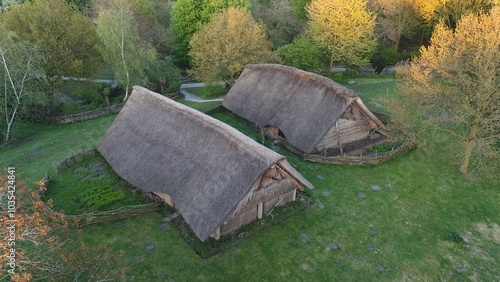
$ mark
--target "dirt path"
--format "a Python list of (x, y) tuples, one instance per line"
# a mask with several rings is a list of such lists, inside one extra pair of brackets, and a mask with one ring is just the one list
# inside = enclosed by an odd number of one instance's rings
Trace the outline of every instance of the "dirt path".
[(205, 83), (187, 83), (185, 84), (181, 84), (180, 89), (180, 93), (185, 97), (183, 98), (187, 101), (200, 102), (210, 102), (223, 101), (223, 98), (219, 98), (215, 99), (205, 100), (196, 95), (193, 94), (187, 91), (186, 89), (192, 88), (203, 87)]

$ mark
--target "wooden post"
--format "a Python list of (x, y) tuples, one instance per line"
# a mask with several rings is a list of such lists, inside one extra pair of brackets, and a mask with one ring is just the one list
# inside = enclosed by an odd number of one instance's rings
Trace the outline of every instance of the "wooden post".
[(263, 203), (261, 203), (263, 202), (259, 203), (257, 207), (258, 211), (258, 219), (262, 219), (263, 215)]
[(215, 239), (218, 240), (220, 239), (221, 231), (220, 225), (216, 230), (215, 233)]

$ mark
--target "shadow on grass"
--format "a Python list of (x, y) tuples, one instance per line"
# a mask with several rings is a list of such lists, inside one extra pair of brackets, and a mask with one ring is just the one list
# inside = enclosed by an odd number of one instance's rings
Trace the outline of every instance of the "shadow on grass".
[(255, 220), (248, 224), (229, 234), (223, 236), (218, 240), (210, 238), (203, 242), (195, 235), (189, 226), (181, 216), (179, 216), (172, 220), (173, 225), (178, 229), (182, 237), (193, 249), (201, 258), (208, 258), (214, 256), (227, 249), (235, 247), (241, 244), (251, 237), (267, 228), (278, 224), (286, 219), (294, 216), (300, 212), (307, 210), (314, 202), (314, 200), (304, 193), (299, 191), (298, 191), (296, 201), (287, 204), (283, 206), (277, 207), (259, 220)]

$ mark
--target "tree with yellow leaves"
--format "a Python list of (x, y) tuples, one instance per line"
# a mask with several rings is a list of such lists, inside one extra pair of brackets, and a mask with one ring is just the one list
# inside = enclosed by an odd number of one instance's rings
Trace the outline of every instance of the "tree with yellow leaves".
[(395, 51), (398, 51), (401, 38), (404, 35), (409, 36), (414, 34), (421, 22), (420, 17), (415, 12), (414, 6), (415, 0), (371, 0), (371, 5), (377, 13), (378, 15), (377, 19), (380, 31), (379, 34), (379, 38), (389, 41), (393, 44)]
[(359, 67), (368, 64), (369, 60), (369, 56), (377, 45), (377, 41), (374, 35), (375, 27), (375, 15), (367, 10), (367, 2), (363, 0), (312, 0), (307, 7), (308, 20), (308, 33), (312, 40), (328, 48), (331, 53), (330, 62), (330, 68), (336, 63)]
[(267, 39), (264, 26), (253, 19), (249, 11), (243, 8), (230, 8), (215, 16), (213, 19), (194, 34), (190, 42), (190, 50), (189, 55), (192, 59), (193, 67), (190, 72), (196, 77), (201, 80), (208, 83), (222, 80), (229, 76), (230, 83), (233, 84), (238, 73), (242, 71), (246, 64), (253, 63), (265, 63), (276, 62), (277, 57), (271, 50), (271, 43)]
[(403, 78), (399, 88), (401, 93), (399, 101), (403, 111), (399, 111), (398, 116), (403, 117), (409, 113), (416, 114), (422, 118), (423, 124), (449, 133), (457, 138), (462, 146), (460, 172), (465, 175), (469, 173), (472, 168), (485, 173), (490, 168), (498, 166), (500, 155), (500, 83), (498, 74), (500, 73), (500, 7), (496, 6), (488, 13), (468, 14), (461, 19), (454, 30), (448, 27), (441, 21), (436, 27), (431, 39), (431, 45), (427, 48), (421, 48), (421, 55), (405, 68), (399, 68)]

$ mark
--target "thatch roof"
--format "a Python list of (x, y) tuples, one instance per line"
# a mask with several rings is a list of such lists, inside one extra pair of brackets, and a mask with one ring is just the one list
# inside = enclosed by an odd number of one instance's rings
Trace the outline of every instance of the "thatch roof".
[(242, 73), (224, 100), (223, 106), (236, 114), (261, 126), (273, 125), (280, 129), (291, 144), (306, 153), (312, 152), (316, 145), (348, 107), (354, 103), (362, 110), (372, 127), (384, 127), (383, 123), (369, 111), (355, 92), (325, 77), (287, 66), (272, 64), (257, 64), (255, 65), (247, 65)]
[[(263, 146), (231, 127), (211, 117), (141, 87), (134, 87), (131, 96), (103, 138), (98, 149), (115, 171), (128, 182), (146, 192), (160, 192), (169, 194), (173, 199), (175, 206), (195, 233), (202, 241), (207, 239), (211, 233), (217, 229), (233, 211), (259, 178), (269, 167), (278, 162), (285, 162), (284, 157)], [(292, 168), (288, 171), (298, 179), (304, 179)]]

